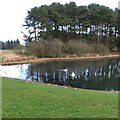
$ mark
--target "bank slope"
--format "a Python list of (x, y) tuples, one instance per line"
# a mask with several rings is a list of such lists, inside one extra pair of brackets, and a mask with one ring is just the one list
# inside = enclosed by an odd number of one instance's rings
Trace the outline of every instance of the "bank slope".
[(2, 100), (3, 104), (3, 118), (117, 118), (118, 116), (118, 94), (116, 93), (108, 92), (104, 92), (88, 90), (79, 89), (67, 88), (56, 86), (51, 85), (41, 84), (26, 82), (19, 80), (12, 79), (8, 78), (2, 78), (3, 96)]

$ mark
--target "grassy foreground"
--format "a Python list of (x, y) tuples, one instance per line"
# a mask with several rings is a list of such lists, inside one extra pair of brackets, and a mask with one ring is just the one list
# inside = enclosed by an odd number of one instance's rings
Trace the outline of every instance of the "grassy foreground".
[(33, 83), (26, 82), (8, 78), (2, 78), (3, 96), (2, 100), (3, 104), (2, 117), (5, 118), (117, 118), (118, 116), (118, 95), (117, 93), (107, 92), (102, 92), (86, 90), (81, 89), (65, 88), (57, 86), (41, 84)]

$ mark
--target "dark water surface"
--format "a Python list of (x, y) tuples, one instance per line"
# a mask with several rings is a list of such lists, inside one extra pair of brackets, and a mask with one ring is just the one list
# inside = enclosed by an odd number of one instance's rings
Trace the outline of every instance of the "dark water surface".
[(7, 77), (16, 78), (22, 79), (30, 81), (55, 84), (61, 85), (65, 85), (78, 88), (90, 89), (97, 90), (113, 90), (118, 91), (119, 89), (119, 84), (118, 84), (120, 80), (120, 58), (116, 59), (102, 59), (98, 60), (74, 61), (58, 61), (50, 62), (39, 64), (28, 64), (18, 65), (4, 66), (0, 66), (0, 75), (3, 76)]

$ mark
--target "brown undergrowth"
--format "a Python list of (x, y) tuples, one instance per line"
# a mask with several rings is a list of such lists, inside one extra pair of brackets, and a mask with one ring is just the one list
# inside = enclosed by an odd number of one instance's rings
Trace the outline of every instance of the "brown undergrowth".
[(30, 56), (22, 56), (14, 54), (5, 54), (4, 56), (3, 54), (3, 59), (1, 63), (1, 65), (7, 65), (22, 64), (37, 63), (41, 63), (51, 61), (60, 61), (65, 60), (63, 61), (67, 60), (65, 61), (72, 60), (84, 60), (97, 59), (108, 58), (112, 58), (116, 57), (114, 58), (120, 57), (120, 54), (108, 54), (104, 55), (94, 54), (88, 54), (82, 55), (79, 57), (78, 57), (75, 55), (69, 56), (67, 55), (66, 57), (56, 58), (38, 58)]

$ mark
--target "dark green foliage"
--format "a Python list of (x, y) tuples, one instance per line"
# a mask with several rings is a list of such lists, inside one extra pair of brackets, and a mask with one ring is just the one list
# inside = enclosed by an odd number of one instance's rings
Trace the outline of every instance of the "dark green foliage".
[[(59, 3), (52, 3), (51, 5), (47, 6), (48, 5), (43, 5), (39, 7), (35, 7), (28, 11), (28, 14), (25, 19), (25, 25), (24, 25), (28, 31), (28, 36), (24, 39), (28, 47), (33, 41), (37, 42), (41, 39), (53, 40), (54, 39), (60, 39), (64, 44), (68, 43), (68, 41), (76, 39), (85, 39), (86, 44), (87, 43), (89, 42), (98, 47), (96, 49), (99, 53), (99, 48), (101, 48), (101, 43), (104, 47), (105, 46), (111, 50), (109, 51), (116, 52), (119, 50), (119, 36), (118, 38), (119, 32), (118, 22), (119, 23), (118, 17), (119, 11), (117, 8), (113, 10), (108, 7), (102, 5), (96, 4), (91, 4), (87, 6), (77, 6), (74, 1), (64, 5)], [(72, 51), (75, 51), (79, 48), (74, 48), (77, 49)], [(74, 47), (79, 47), (75, 45)], [(74, 44), (74, 40), (73, 43), (71, 44)], [(92, 50), (88, 51), (91, 52), (91, 51)]]
[(18, 39), (13, 41), (12, 39), (11, 41), (9, 40), (5, 42), (1, 41), (0, 42), (0, 49), (5, 50), (12, 50), (16, 48), (16, 47), (20, 45), (20, 41)]

